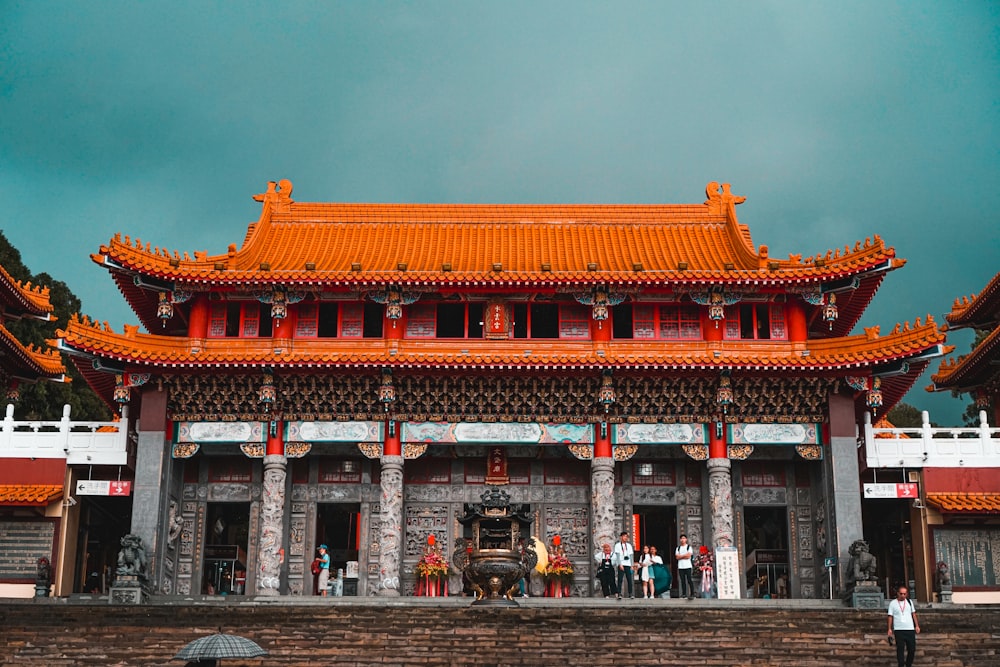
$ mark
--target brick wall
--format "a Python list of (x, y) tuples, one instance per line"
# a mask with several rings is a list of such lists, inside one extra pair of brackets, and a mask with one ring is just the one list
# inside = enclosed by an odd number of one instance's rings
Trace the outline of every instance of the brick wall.
[[(7, 600), (0, 604), (0, 665), (180, 665), (170, 658), (190, 640), (220, 630), (252, 638), (271, 653), (259, 660), (225, 660), (224, 667), (247, 665), (336, 665), (346, 667), (369, 665), (429, 666), (471, 665), (606, 665), (625, 666), (669, 664), (725, 666), (830, 667), (845, 665), (893, 664), (894, 654), (885, 641), (885, 618), (881, 613), (833, 607), (778, 607), (759, 601), (726, 608), (675, 600), (644, 604), (598, 602), (565, 606), (534, 600), (520, 609), (469, 607), (466, 600), (431, 601), (407, 599), (395, 601), (316, 602), (307, 604), (234, 602), (124, 607), (50, 600), (34, 602)], [(953, 667), (1000, 665), (1000, 608), (951, 607), (922, 610), (917, 664)]]

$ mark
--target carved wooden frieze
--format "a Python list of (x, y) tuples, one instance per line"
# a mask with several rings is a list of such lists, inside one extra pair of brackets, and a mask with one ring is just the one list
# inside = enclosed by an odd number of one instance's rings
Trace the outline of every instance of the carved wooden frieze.
[(759, 505), (786, 504), (787, 500), (787, 490), (783, 487), (743, 487), (743, 505)]
[(315, 499), (319, 502), (360, 502), (361, 498), (361, 489), (360, 485), (354, 484), (318, 484), (315, 489)]
[(730, 423), (727, 427), (729, 435), (729, 442), (735, 444), (762, 445), (797, 445), (810, 444), (814, 445), (820, 443), (820, 425), (815, 423)]
[(288, 440), (293, 440), (307, 442), (346, 442), (350, 443), (365, 442), (383, 442), (385, 423), (381, 421), (289, 421), (288, 426)]
[(181, 443), (225, 443), (256, 442), (261, 443), (265, 441), (265, 432), (264, 423), (259, 421), (249, 422), (241, 422), (208, 421), (204, 422), (178, 422), (177, 427), (177, 441)]
[(614, 425), (611, 431), (611, 439), (614, 444), (625, 444), (640, 445), (659, 444), (664, 445), (707, 444), (707, 432), (704, 424), (668, 423), (627, 423)]

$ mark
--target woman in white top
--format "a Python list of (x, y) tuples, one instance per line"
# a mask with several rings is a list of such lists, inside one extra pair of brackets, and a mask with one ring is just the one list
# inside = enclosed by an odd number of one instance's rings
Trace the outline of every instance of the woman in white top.
[(638, 565), (641, 569), (640, 574), (640, 579), (642, 583), (643, 597), (647, 599), (653, 598), (654, 583), (650, 567), (653, 563), (650, 551), (650, 547), (647, 545), (643, 547), (641, 558), (639, 560)]

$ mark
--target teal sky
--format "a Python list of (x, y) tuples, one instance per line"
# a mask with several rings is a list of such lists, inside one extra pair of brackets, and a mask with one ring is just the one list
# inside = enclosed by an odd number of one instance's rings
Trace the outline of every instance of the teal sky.
[[(564, 203), (701, 203), (708, 181), (732, 182), (733, 192), (748, 197), (737, 213), (772, 256), (827, 251), (879, 233), (909, 264), (888, 276), (861, 324), (884, 327), (930, 313), (940, 320), (957, 296), (978, 292), (1000, 268), (1000, 123), (1000, 3), (971, 1), (703, 2), (334, 2), (0, 1), (0, 226), (31, 269), (64, 281), (82, 298), (84, 313), (120, 328), (137, 321), (108, 277), (88, 256), (119, 231), (169, 249), (218, 253), (241, 240), (260, 207), (249, 198), (270, 180), (291, 179), (297, 201)], [(905, 399), (944, 424), (957, 424), (965, 402), (926, 393), (927, 373)], [(949, 338), (964, 354), (972, 337), (960, 331)]]

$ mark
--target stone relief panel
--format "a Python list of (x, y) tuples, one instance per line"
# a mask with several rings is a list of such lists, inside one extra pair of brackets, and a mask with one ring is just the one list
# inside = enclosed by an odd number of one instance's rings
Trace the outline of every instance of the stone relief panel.
[(450, 535), (448, 530), (450, 505), (418, 505), (408, 504), (405, 509), (404, 558), (416, 560), (423, 555), (428, 536), (433, 533), (437, 540), (436, 544), (440, 547), (445, 554), (450, 554)]
[(808, 505), (811, 503), (811, 499), (810, 488), (795, 488), (796, 500), (796, 504), (801, 505)]
[(404, 493), (405, 501), (418, 503), (423, 502), (447, 502), (451, 501), (451, 486), (446, 484), (422, 484), (420, 485), (408, 485), (404, 487)]
[(544, 503), (584, 503), (589, 504), (590, 498), (590, 490), (589, 486), (544, 486), (543, 491)]
[(575, 506), (555, 506), (549, 505), (544, 508), (545, 533), (543, 538), (547, 546), (551, 545), (553, 537), (558, 534), (561, 539), (561, 544), (567, 556), (572, 559), (576, 568), (587, 565), (592, 554), (590, 535), (589, 507), (583, 505)]
[(292, 502), (304, 502), (309, 500), (309, 486), (305, 484), (293, 484), (290, 495)]
[(304, 513), (292, 513), (289, 524), (289, 556), (292, 558), (304, 558), (305, 554), (305, 546), (306, 518)]
[(665, 489), (662, 487), (632, 487), (632, 496), (634, 504), (647, 505), (673, 505), (677, 504), (679, 494), (675, 488)]
[(319, 484), (316, 488), (315, 498), (317, 502), (360, 502), (361, 496), (361, 490), (360, 485), (334, 484)]
[(251, 500), (251, 486), (248, 484), (236, 484), (227, 483), (223, 484), (215, 484), (207, 485), (207, 500), (214, 502), (247, 502)]
[(745, 505), (761, 505), (776, 504), (781, 505), (786, 504), (787, 498), (787, 489), (778, 487), (744, 487), (743, 492)]

